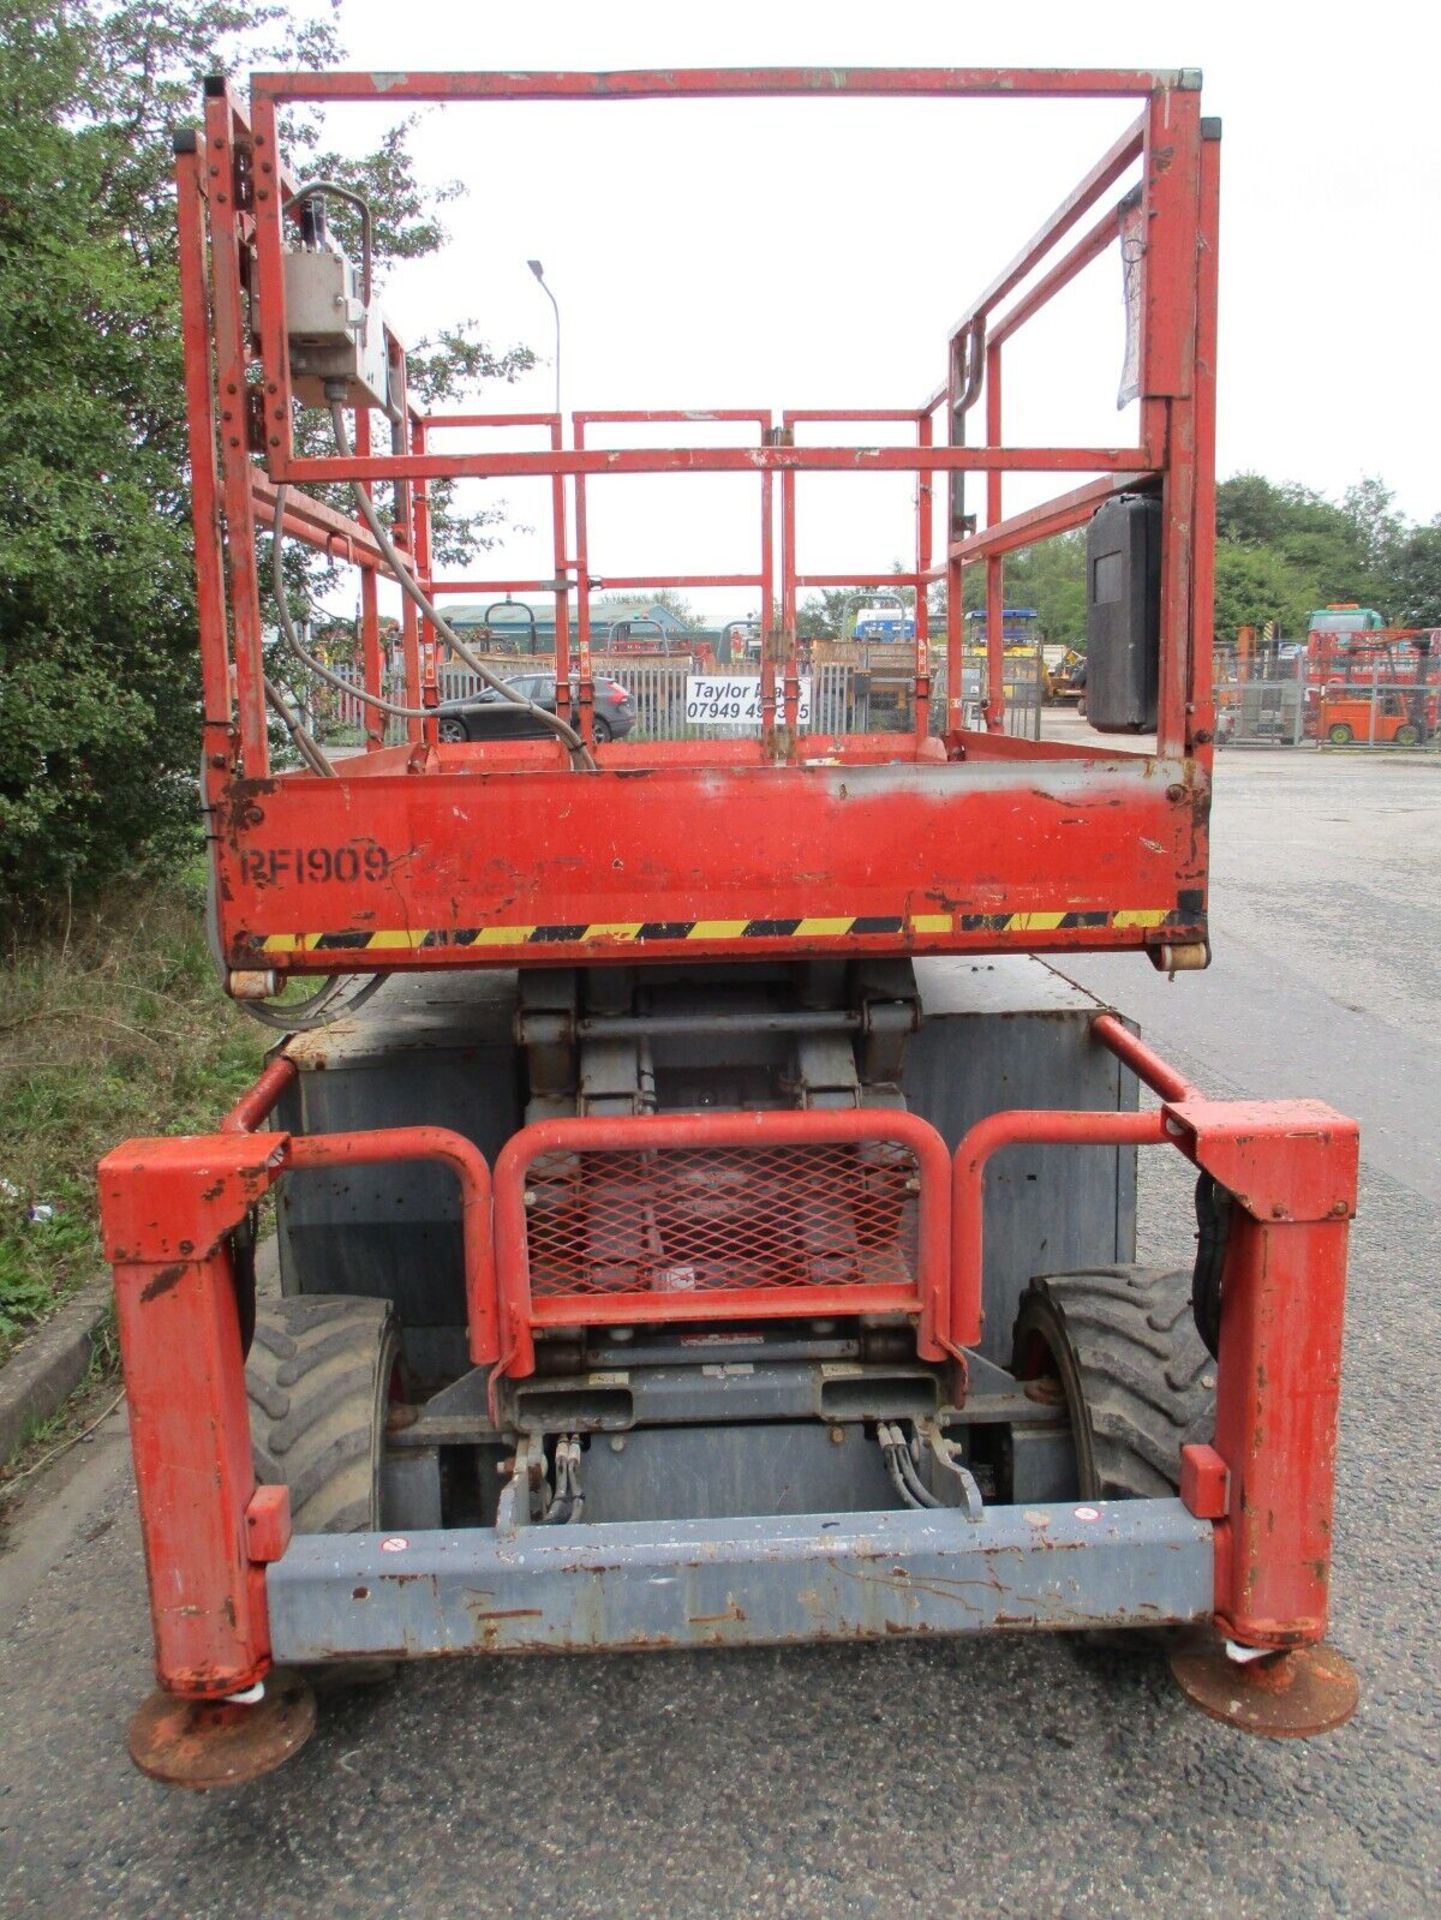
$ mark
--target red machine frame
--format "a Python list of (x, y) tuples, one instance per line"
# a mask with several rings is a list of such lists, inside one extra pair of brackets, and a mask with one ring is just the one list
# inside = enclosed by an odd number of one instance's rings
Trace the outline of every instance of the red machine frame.
[[(1211, 714), (1210, 607), (1218, 142), (1190, 73), (786, 69), (601, 75), (260, 74), (253, 78), (248, 114), (223, 86), (208, 99), (204, 142), (177, 163), (206, 731), (205, 776), (221, 942), (229, 969), (253, 976), (488, 965), (604, 959), (1139, 948), (1167, 966), (1204, 964)], [(350, 455), (307, 456), (295, 447), (283, 283), (287, 182), (277, 151), (276, 111), (294, 102), (597, 100), (741, 95), (1138, 98), (1144, 109), (950, 332), (947, 380), (916, 408), (759, 410), (578, 412), (546, 413), (426, 415), (409, 402), (395, 451), (374, 446), (369, 411), (356, 410)], [(440, 744), (434, 719), (411, 719), (407, 745), (388, 747), (372, 720), (365, 753), (338, 764), (335, 779), (273, 770), (268, 757), (255, 539), (286, 485), (285, 531), (360, 569), (366, 691), (380, 693), (382, 665), (376, 587), (386, 565), (364, 523), (304, 494), (306, 485), (351, 481), (393, 487), (397, 541), (429, 591), (554, 591), (558, 689), (576, 681), (580, 731), (592, 737), (587, 487), (601, 477), (686, 472), (753, 474), (760, 488), (759, 562), (732, 574), (626, 576), (607, 585), (747, 585), (781, 611), (763, 646), (763, 724), (758, 739), (607, 744), (583, 808), (573, 806), (572, 773), (550, 743)], [(1004, 733), (1001, 605), (1005, 554), (1083, 523), (1108, 496), (1136, 487), (1158, 491), (1163, 508), (1160, 708), (1155, 754), (1017, 740)], [(846, 471), (915, 473), (917, 626), (912, 733), (839, 737), (798, 733), (797, 593), (840, 578), (804, 571), (794, 548), (797, 474)], [(1004, 344), (1095, 258), (1139, 232), (1139, 441), (1132, 447), (1007, 447), (1002, 436)], [(433, 578), (427, 489), (440, 477), (548, 478), (555, 566), (551, 580)], [(990, 691), (981, 731), (961, 727), (962, 572), (974, 564), (986, 571)], [(586, 429), (702, 418), (754, 425), (752, 446), (595, 447)], [(933, 554), (931, 500), (936, 475), (986, 474), (986, 511), (979, 531), (953, 510), (944, 556)], [(947, 725), (932, 734), (925, 586), (949, 580)], [(406, 704), (437, 705), (437, 637), (405, 602)], [(797, 445), (804, 423), (913, 422), (914, 446)], [(1002, 517), (1005, 472), (1100, 474), (1043, 505)], [(454, 429), (541, 434), (542, 450), (437, 451), (436, 436)], [(983, 397), (984, 441), (963, 444), (970, 412)], [(896, 579), (858, 569), (845, 585)], [(903, 845), (905, 863), (874, 857)]]
[[(1134, 947), (1172, 965), (1203, 962), (1211, 728), (1210, 605), (1218, 147), (1189, 74), (781, 70), (655, 74), (260, 75), (247, 119), (222, 85), (209, 97), (204, 145), (179, 156), (179, 199), (210, 812), (221, 945), (232, 970), (302, 973), (584, 961)], [(618, 413), (559, 415), (404, 415), (395, 452), (378, 454), (361, 411), (347, 458), (296, 454), (286, 355), (277, 105), (294, 100), (597, 99), (757, 94), (1140, 97), (1145, 109), (951, 332), (947, 383), (917, 410), (745, 412), (756, 446), (604, 450), (586, 444), (586, 427), (692, 416)], [(948, 1368), (958, 1405), (981, 1328), (983, 1179), (990, 1154), (1015, 1142), (1173, 1145), (1232, 1197), (1222, 1273), (1215, 1444), (1184, 1449), (1180, 1498), (1214, 1532), (1214, 1621), (1245, 1649), (1313, 1646), (1325, 1634), (1347, 1232), (1356, 1199), (1356, 1126), (1315, 1102), (1211, 1102), (1105, 1013), (1090, 1032), (1160, 1098), (1158, 1112), (993, 1112), (947, 1156), (938, 1134), (913, 1115), (878, 1109), (670, 1115), (541, 1123), (514, 1134), (492, 1172), (470, 1141), (434, 1126), (308, 1136), (263, 1129), (299, 1068), (281, 1055), (209, 1138), (129, 1141), (99, 1168), (104, 1243), (113, 1266), (161, 1686), (197, 1702), (248, 1689), (271, 1665), (266, 1569), (288, 1552), (288, 1493), (255, 1482), (246, 1409), (236, 1232), (287, 1171), (417, 1158), (446, 1164), (459, 1180), (469, 1353), (497, 1379), (525, 1373), (550, 1306), (531, 1296), (525, 1222), (526, 1168), (547, 1150), (658, 1153), (700, 1145), (891, 1142), (914, 1154), (918, 1170), (915, 1284), (869, 1303), (916, 1322), (919, 1353)], [(607, 746), (595, 774), (561, 769), (551, 745), (442, 745), (428, 713), (396, 749), (379, 738), (328, 778), (269, 767), (254, 536), (285, 484), (284, 530), (360, 567), (366, 684), (382, 685), (376, 587), (385, 559), (363, 524), (294, 489), (325, 480), (394, 485), (395, 525), (419, 577), (431, 587), (428, 483), (453, 474), (542, 475), (552, 485), (554, 580), (451, 582), (453, 589), (553, 590), (561, 697), (575, 672), (581, 732), (591, 739), (586, 484), (598, 475), (750, 471), (762, 491), (759, 566), (711, 582), (780, 587), (781, 624), (765, 637), (764, 725), (756, 741)], [(1085, 522), (1102, 500), (1139, 484), (1159, 490), (1163, 510), (1160, 714), (1156, 753), (1093, 753), (1004, 735), (1001, 664), (1004, 554)], [(796, 590), (824, 580), (799, 568), (794, 538), (797, 473), (904, 471), (917, 474), (915, 732), (826, 739), (797, 732)], [(1003, 343), (1107, 246), (1140, 234), (1140, 445), (1134, 448), (1008, 448), (1001, 437)], [(962, 569), (985, 566), (991, 695), (983, 731), (959, 726)], [(932, 738), (923, 587), (949, 578), (949, 725)], [(985, 526), (951, 525), (942, 560), (929, 547), (934, 476), (987, 474)], [(796, 446), (797, 425), (872, 420), (915, 423), (912, 447)], [(431, 434), (458, 426), (544, 432), (541, 453), (437, 454)], [(1037, 509), (1001, 516), (1004, 471), (1103, 473)], [(726, 1311), (803, 1317), (833, 1303), (825, 1287), (725, 1292)], [(436, 636), (407, 614), (403, 644), (412, 703), (437, 705)], [(553, 1309), (565, 1322), (638, 1316), (630, 1292)], [(1052, 252), (1138, 163), (1142, 179), (1048, 265)], [(962, 426), (983, 393), (986, 440), (966, 447)], [(779, 569), (772, 512), (781, 474)], [(669, 1298), (653, 1317), (690, 1317)]]

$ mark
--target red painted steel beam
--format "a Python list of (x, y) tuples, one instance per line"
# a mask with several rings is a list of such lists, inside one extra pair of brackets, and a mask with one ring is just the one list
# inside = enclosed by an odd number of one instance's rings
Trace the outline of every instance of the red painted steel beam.
[(1163, 1144), (1168, 1140), (1163, 1113), (1077, 1112), (1042, 1110), (1011, 1110), (991, 1115), (974, 1125), (959, 1142), (953, 1164), (950, 1340), (957, 1347), (977, 1346), (983, 1334), (983, 1254), (984, 1173), (988, 1160), (998, 1151), (1012, 1145), (1114, 1145)]
[(452, 414), (424, 414), (417, 423), (429, 431), (444, 429), (492, 429), (553, 427), (561, 417), (551, 413), (456, 413)]
[(1199, 84), (1199, 77), (1180, 70), (987, 68), (774, 67), (726, 69), (517, 72), (257, 72), (251, 76), (252, 95), (281, 100), (375, 100), (404, 103), (468, 100), (621, 100), (712, 97), (949, 97), (1070, 98), (1142, 97), (1159, 90)]
[(179, 235), (178, 264), (195, 550), (196, 596), (201, 661), (206, 754), (202, 777), (208, 802), (213, 804), (229, 750), (232, 718), (221, 518), (206, 267), (205, 212), (198, 151), (177, 154), (176, 173)]
[[(205, 100), (205, 134), (209, 216), (210, 317), (195, 316), (182, 338), (186, 363), (214, 364), (221, 501), (227, 531), (223, 551), (241, 770), (250, 777), (263, 778), (269, 771), (268, 724), (263, 685), (263, 643), (246, 416), (250, 338), (247, 293), (242, 281), (243, 216), (238, 206), (237, 160), (244, 127), (228, 90)], [(197, 527), (197, 539), (208, 535)]]
[(1139, 480), (1152, 480), (1156, 475), (1116, 474), (1087, 484), (1006, 519), (953, 544), (950, 557), (968, 561), (981, 558), (990, 552), (1008, 553), (1085, 524), (1105, 500), (1138, 484)]
[(891, 422), (915, 425), (922, 416), (919, 409), (912, 408), (841, 408), (837, 409), (787, 409), (782, 412), (781, 419), (784, 427), (804, 423), (830, 423), (834, 424)]
[(1220, 164), (1220, 121), (1203, 119), (1200, 124), (1199, 248), (1197, 260), (1197, 323), (1193, 388), (1196, 473), (1193, 508), (1191, 638), (1187, 692), (1191, 742), (1207, 772), (1212, 764), (1215, 726), (1213, 648), (1214, 633), (1216, 379), (1217, 375)]
[[(284, 513), (284, 533), (324, 551), (328, 556), (366, 569), (389, 569), (367, 526), (308, 494), (292, 489), (287, 496)], [(273, 529), (277, 488), (261, 467), (251, 467), (251, 494), (264, 530)]]
[(1027, 322), (1108, 248), (1120, 236), (1121, 210), (1117, 207), (1110, 210), (1083, 238), (1010, 308), (991, 323), (988, 329), (988, 347), (998, 347)]
[(796, 574), (795, 586), (816, 588), (853, 587), (880, 588), (891, 586), (921, 587), (934, 576), (928, 572), (898, 572), (887, 570), (863, 574)]
[(1194, 533), (1199, 473), (1195, 384), (1199, 315), (1200, 128), (1198, 96), (1188, 93), (1150, 106), (1145, 159), (1145, 233), (1141, 375), (1144, 414), (1165, 415), (1168, 458), (1162, 496), (1160, 592), (1160, 647), (1157, 736), (1161, 753), (1183, 752), (1194, 725), (1189, 696), (1193, 633)]
[(1091, 1033), (1131, 1070), (1140, 1081), (1167, 1100), (1182, 1100), (1192, 1096), (1195, 1090), (1185, 1078), (1148, 1047), (1115, 1014), (1103, 1013), (1091, 1022)]
[(220, 1120), (219, 1129), (222, 1133), (251, 1133), (271, 1114), (281, 1098), (298, 1077), (299, 1070), (293, 1059), (282, 1053), (268, 1063), (255, 1083)]
[(630, 590), (650, 588), (656, 590), (710, 587), (757, 587), (763, 584), (762, 575), (757, 573), (670, 575), (613, 575), (606, 572), (601, 583), (605, 590)]
[(583, 426), (594, 424), (640, 424), (651, 423), (668, 424), (732, 422), (768, 427), (771, 422), (770, 411), (762, 409), (698, 409), (648, 409), (581, 410), (573, 413), (572, 418), (575, 424)]
[(591, 477), (639, 473), (892, 472), (943, 471), (1089, 472), (1112, 470), (1143, 474), (1158, 464), (1148, 448), (1116, 447), (1035, 448), (1031, 447), (822, 447), (762, 446), (600, 449), (582, 448), (556, 453), (532, 451), (359, 457), (270, 456), (273, 477), (300, 484), (359, 479), (379, 481), (427, 478), (550, 476), (559, 473)]
[(435, 580), (430, 583), (429, 592), (431, 598), (446, 594), (495, 592), (500, 593), (528, 592), (547, 593), (555, 591), (555, 578), (547, 579), (485, 579)]

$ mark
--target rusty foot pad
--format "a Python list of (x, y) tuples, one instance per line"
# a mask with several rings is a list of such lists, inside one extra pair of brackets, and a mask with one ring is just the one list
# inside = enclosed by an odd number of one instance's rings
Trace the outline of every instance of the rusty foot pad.
[(1325, 1644), (1293, 1650), (1240, 1665), (1228, 1657), (1223, 1640), (1210, 1632), (1191, 1636), (1170, 1651), (1171, 1672), (1188, 1699), (1211, 1717), (1257, 1735), (1275, 1738), (1306, 1738), (1338, 1727), (1351, 1718), (1359, 1700), (1359, 1683), (1354, 1670), (1341, 1654)]
[(307, 1742), (316, 1725), (315, 1699), (309, 1684), (295, 1672), (277, 1667), (266, 1676), (264, 1697), (253, 1705), (193, 1701), (159, 1690), (150, 1695), (132, 1718), (127, 1742), (132, 1760), (143, 1773), (163, 1783), (200, 1790), (245, 1784), (279, 1767)]

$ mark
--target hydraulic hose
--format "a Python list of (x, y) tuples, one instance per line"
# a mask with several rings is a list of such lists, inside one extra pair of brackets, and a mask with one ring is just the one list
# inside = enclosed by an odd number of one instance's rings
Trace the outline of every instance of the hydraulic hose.
[(272, 541), (272, 590), (281, 631), (288, 647), (307, 670), (339, 691), (389, 715), (404, 719), (427, 717), (427, 709), (406, 706), (370, 692), (339, 675), (310, 653), (301, 641), (289, 613), (283, 570), (283, 553), (282, 546), (284, 505), (289, 489), (284, 483), (276, 489)]

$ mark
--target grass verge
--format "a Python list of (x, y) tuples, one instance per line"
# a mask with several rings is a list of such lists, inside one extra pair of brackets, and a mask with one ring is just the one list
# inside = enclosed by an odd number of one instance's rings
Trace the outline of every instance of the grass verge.
[(4, 1115), (4, 1144), (0, 1162), (0, 1359), (73, 1288), (94, 1275), (100, 1263), (93, 1166), (101, 1155), (129, 1135), (206, 1132), (259, 1071), (266, 1042), (262, 1032), (237, 1012), (219, 989), (205, 939), (204, 879), (198, 870), (111, 898), (50, 933), (16, 941), (0, 959), (0, 1110)]

